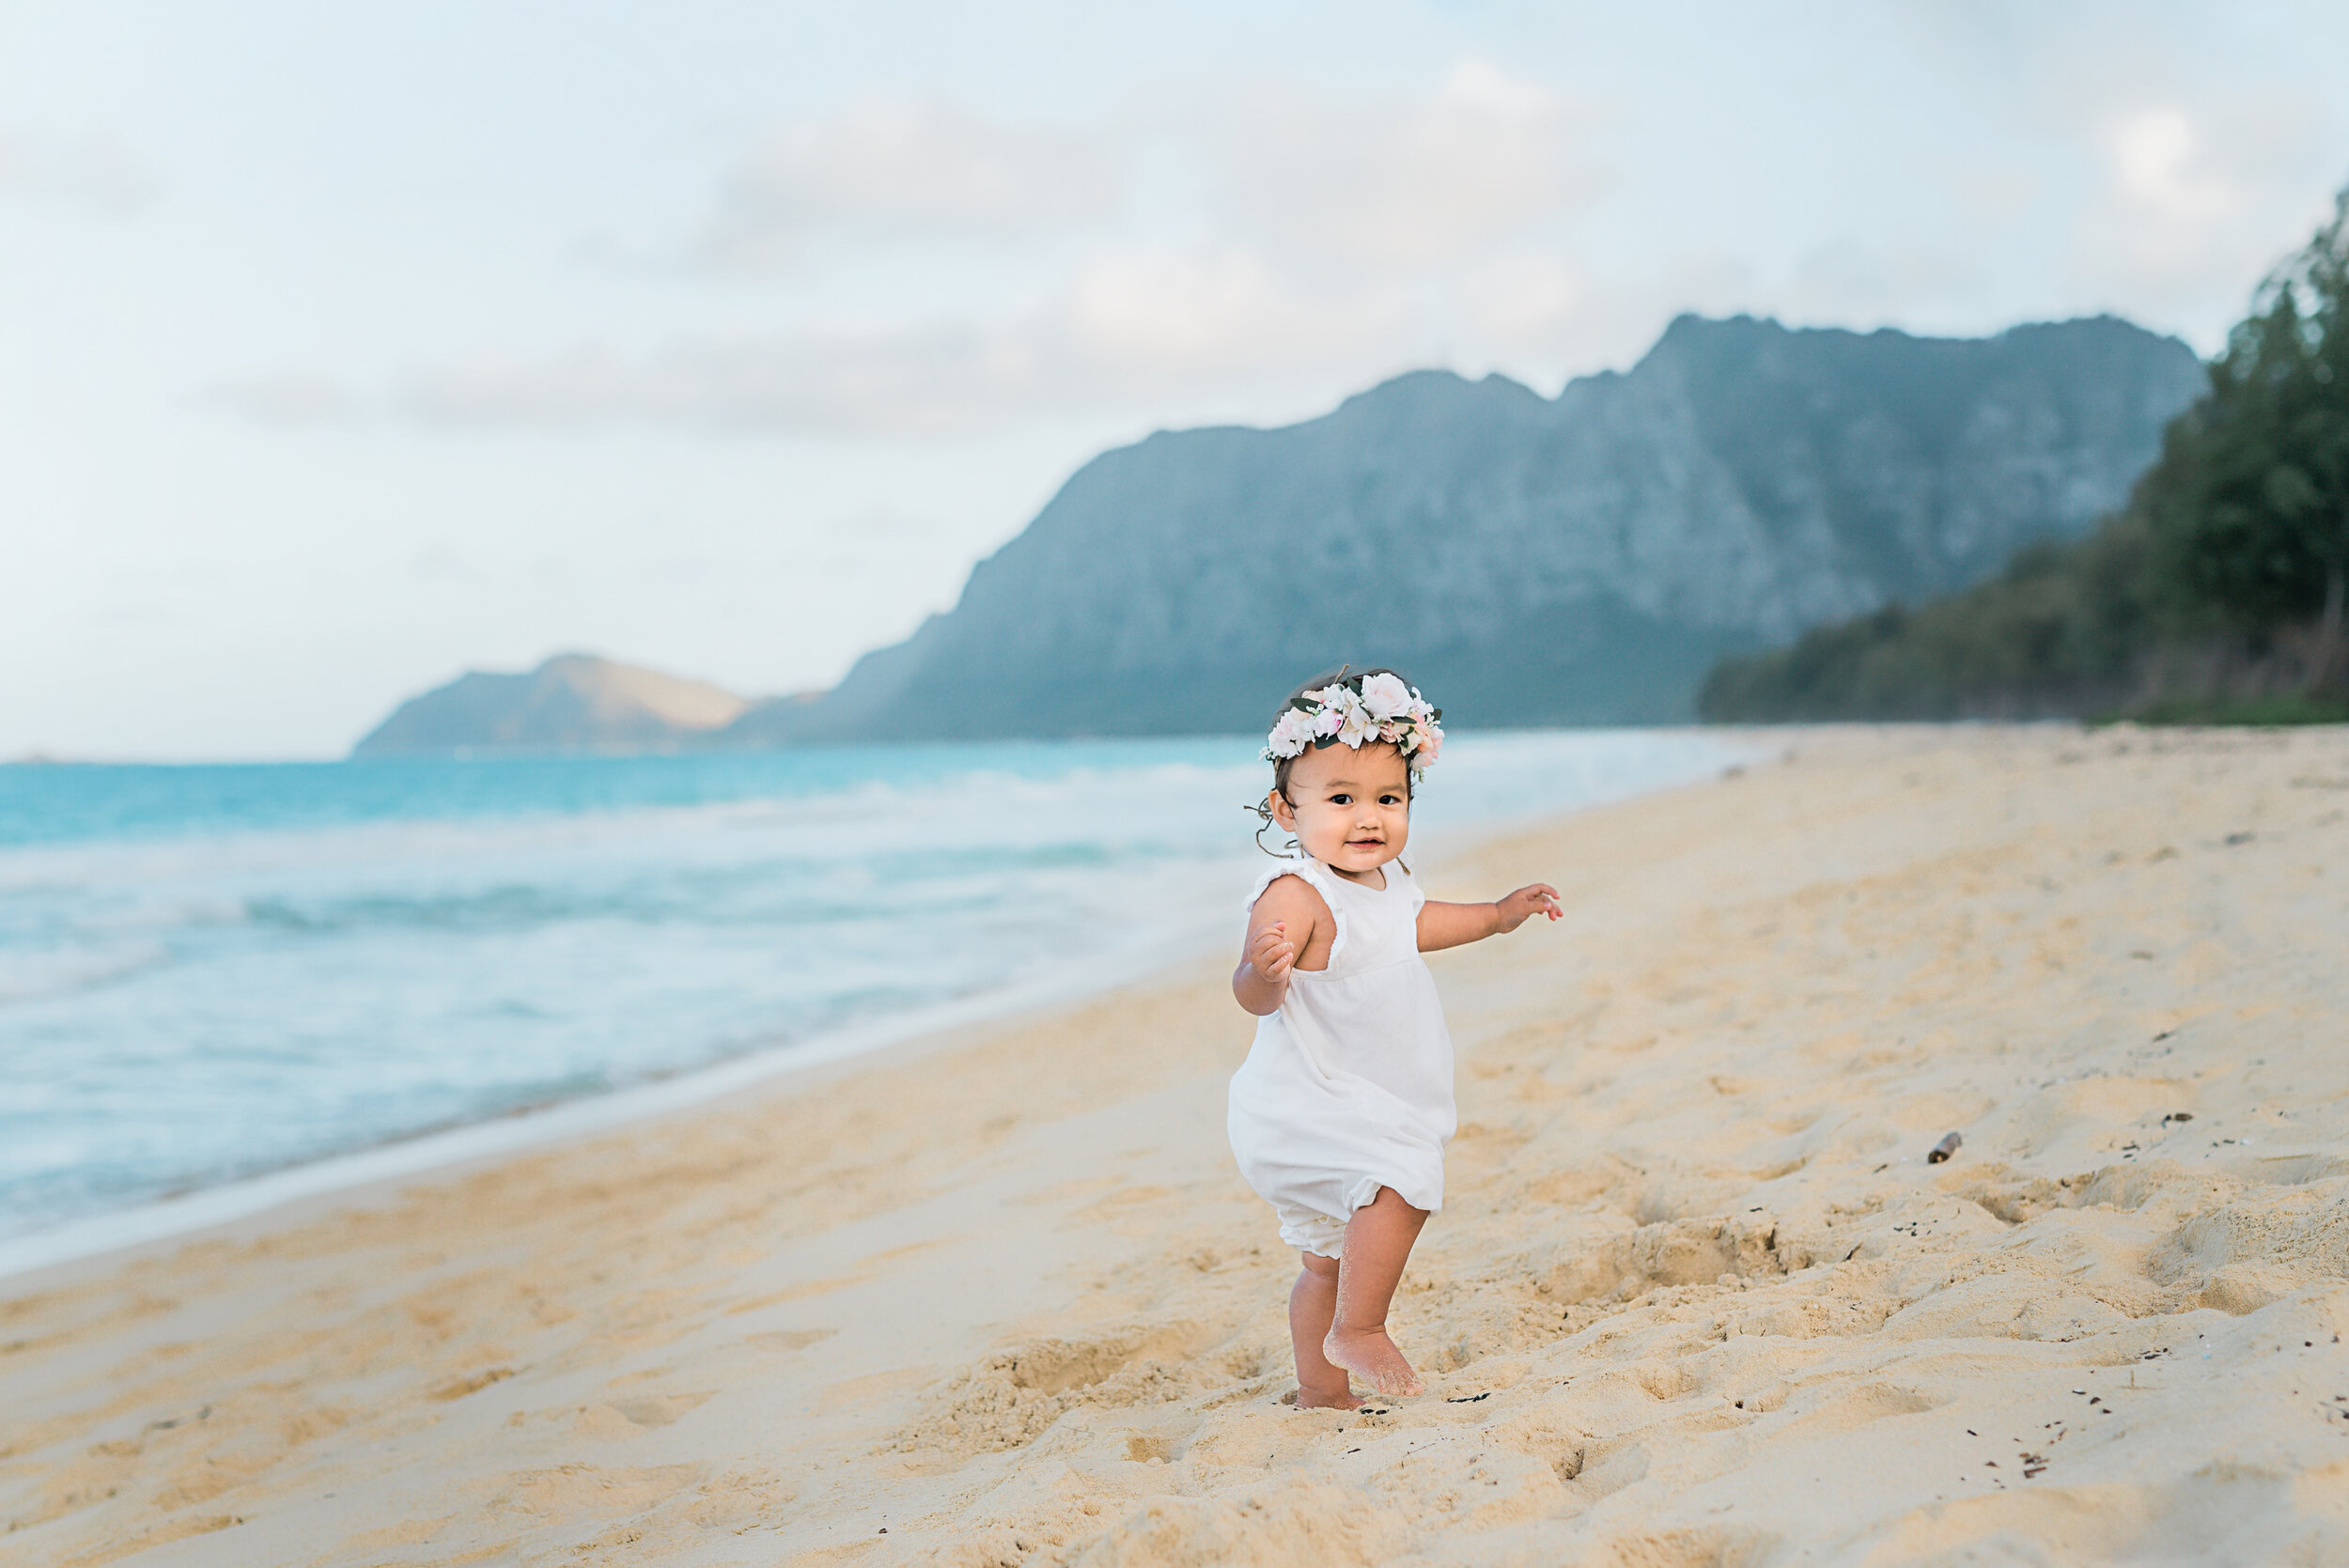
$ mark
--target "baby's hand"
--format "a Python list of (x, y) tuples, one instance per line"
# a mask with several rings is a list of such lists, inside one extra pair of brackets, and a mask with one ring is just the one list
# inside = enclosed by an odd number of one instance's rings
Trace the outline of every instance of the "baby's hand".
[(1276, 984), (1285, 982), (1295, 965), (1296, 948), (1285, 937), (1285, 923), (1276, 922), (1264, 929), (1251, 945), (1247, 955), (1249, 963), (1260, 976)]
[(1534, 884), (1517, 890), (1496, 902), (1500, 933), (1512, 932), (1535, 913), (1542, 913), (1554, 922), (1563, 916), (1555, 889), (1546, 884)]

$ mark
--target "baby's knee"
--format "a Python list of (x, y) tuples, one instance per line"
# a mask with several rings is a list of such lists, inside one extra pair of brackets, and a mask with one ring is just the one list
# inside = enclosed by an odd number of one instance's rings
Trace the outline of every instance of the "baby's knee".
[(1338, 1275), (1340, 1267), (1339, 1260), (1323, 1256), (1310, 1251), (1300, 1251), (1299, 1256), (1305, 1271), (1321, 1279), (1334, 1281)]

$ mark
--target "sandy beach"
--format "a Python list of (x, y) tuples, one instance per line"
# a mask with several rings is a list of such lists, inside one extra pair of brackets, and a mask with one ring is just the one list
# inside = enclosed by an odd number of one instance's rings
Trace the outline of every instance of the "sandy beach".
[(1436, 896), (1486, 896), (1537, 877), (1561, 886), (1566, 919), (1433, 958), (1462, 1061), (1449, 1198), (1406, 1275), (1395, 1327), (1429, 1393), (1358, 1414), (1293, 1410), (1283, 1305), (1295, 1261), (1231, 1166), (1222, 1087), (1250, 1037), (1218, 958), (1077, 1005), (777, 1079), (752, 1094), (420, 1182), (319, 1199), (186, 1240), (0, 1282), (0, 1564), (1476, 1564), (2052, 1563), (2119, 1560), (2349, 1562), (2349, 734), (2033, 729), (1760, 732), (1741, 773), (1579, 815), (1422, 871)]

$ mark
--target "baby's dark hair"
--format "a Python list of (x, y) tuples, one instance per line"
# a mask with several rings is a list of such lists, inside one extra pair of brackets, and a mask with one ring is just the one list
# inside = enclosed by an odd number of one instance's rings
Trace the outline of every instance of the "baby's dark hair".
[[(1299, 699), (1341, 681), (1361, 681), (1378, 675), (1391, 675), (1410, 687), (1410, 682), (1400, 672), (1385, 666), (1375, 666), (1357, 672), (1347, 665), (1323, 673), (1298, 685), (1274, 713), (1274, 723)], [(1276, 758), (1273, 763), (1273, 791), (1293, 807), (1295, 803), (1288, 794), (1291, 775), (1298, 756)], [(1256, 836), (1259, 847), (1277, 854), (1263, 843), (1263, 832), (1275, 824), (1268, 802), (1261, 800), (1247, 807), (1263, 821)], [(1416, 772), (1406, 768), (1406, 800), (1415, 796)]]

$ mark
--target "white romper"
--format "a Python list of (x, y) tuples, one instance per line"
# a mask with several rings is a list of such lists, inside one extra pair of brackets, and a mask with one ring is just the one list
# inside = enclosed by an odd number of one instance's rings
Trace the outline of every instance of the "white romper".
[(1282, 1007), (1260, 1019), (1249, 1057), (1229, 1084), (1228, 1134), (1243, 1177), (1276, 1211), (1284, 1243), (1328, 1257), (1339, 1257), (1346, 1221), (1385, 1186), (1423, 1211), (1441, 1208), (1444, 1149), (1456, 1127), (1453, 1047), (1431, 974), (1418, 948), (1416, 920), (1425, 896), (1398, 861), (1385, 864), (1383, 891), (1337, 876), (1322, 863), (1299, 854), (1267, 870), (1249, 897), (1250, 910), (1273, 879), (1297, 875), (1321, 893), (1335, 920), (1328, 968), (1315, 971), (1294, 970)]

